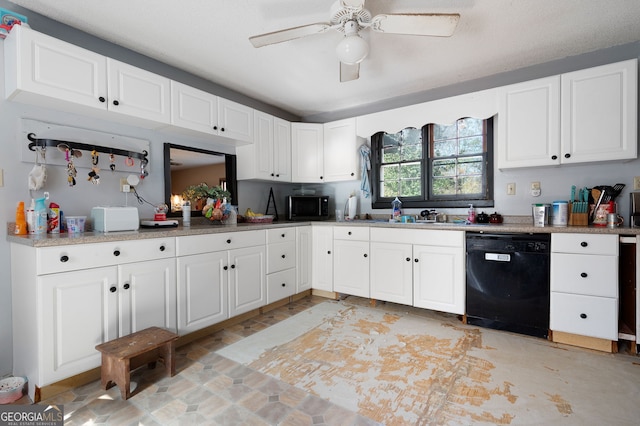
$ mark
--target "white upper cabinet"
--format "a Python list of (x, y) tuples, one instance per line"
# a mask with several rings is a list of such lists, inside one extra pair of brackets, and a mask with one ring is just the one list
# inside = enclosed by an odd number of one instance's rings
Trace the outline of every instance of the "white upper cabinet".
[(323, 130), (323, 125), (314, 123), (291, 123), (292, 139), (292, 182), (309, 183), (324, 182), (324, 166), (323, 147), (324, 143)]
[(210, 135), (220, 136), (243, 143), (252, 143), (254, 133), (253, 124), (253, 109), (175, 81), (171, 81), (171, 123), (175, 130), (189, 130)]
[(169, 97), (170, 80), (141, 69), (114, 60), (24, 27), (16, 26), (5, 41), (5, 60), (6, 68), (5, 85), (7, 98), (19, 101), (86, 115), (104, 115), (106, 111), (120, 114), (119, 119), (148, 127), (157, 127), (170, 122)]
[(497, 145), (499, 169), (633, 159), (637, 158), (637, 59), (633, 59), (546, 78), (503, 87), (498, 90), (499, 119)]
[(250, 145), (244, 145), (237, 148), (237, 178), (241, 180), (251, 179), (272, 180), (287, 182), (291, 182), (291, 124), (287, 121), (259, 111), (254, 111), (254, 143)]
[(561, 114), (562, 118), (561, 131), (562, 162), (567, 163), (590, 162), (612, 160), (637, 159), (637, 59), (626, 61), (573, 72), (562, 75), (561, 89), (562, 93)]
[(307, 123), (292, 123), (292, 182), (322, 182), (341, 181), (357, 179), (357, 165), (358, 155), (357, 151), (356, 118), (352, 118), (323, 124)]
[(344, 181), (357, 179), (357, 170), (358, 158), (356, 130), (356, 118), (350, 118), (324, 124), (324, 174), (324, 182), (337, 181)]
[(498, 168), (528, 167), (560, 164), (560, 75), (503, 87), (499, 89), (498, 100)]

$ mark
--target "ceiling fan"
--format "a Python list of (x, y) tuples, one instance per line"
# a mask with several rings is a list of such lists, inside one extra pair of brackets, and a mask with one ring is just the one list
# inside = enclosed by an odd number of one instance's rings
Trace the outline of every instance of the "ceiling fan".
[(364, 8), (364, 0), (338, 0), (331, 6), (330, 23), (315, 23), (249, 37), (250, 42), (257, 48), (287, 41), (332, 30), (336, 30), (344, 33), (344, 39), (336, 46), (336, 51), (340, 64), (340, 81), (344, 82), (358, 79), (360, 64), (368, 55), (369, 49), (368, 43), (359, 36), (359, 31), (368, 28), (374, 31), (384, 33), (409, 35), (447, 37), (452, 35), (460, 18), (460, 14), (439, 14), (427, 13), (405, 14), (382, 14), (372, 17), (370, 12)]

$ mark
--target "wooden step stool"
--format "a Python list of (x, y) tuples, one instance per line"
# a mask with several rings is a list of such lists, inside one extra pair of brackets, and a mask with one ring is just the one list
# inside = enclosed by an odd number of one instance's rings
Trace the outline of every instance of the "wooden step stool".
[(151, 327), (99, 345), (94, 348), (102, 353), (101, 378), (101, 385), (104, 390), (108, 389), (115, 384), (120, 388), (122, 399), (126, 400), (131, 396), (130, 387), (130, 371), (146, 363), (151, 368), (155, 368), (156, 361), (161, 358), (170, 377), (175, 375), (175, 342), (179, 335), (158, 327)]

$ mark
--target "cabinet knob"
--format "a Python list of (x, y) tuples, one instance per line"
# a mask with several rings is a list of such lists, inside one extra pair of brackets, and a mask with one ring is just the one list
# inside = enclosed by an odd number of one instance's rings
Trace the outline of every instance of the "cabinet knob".
[(284, 233), (280, 235), (282, 236), (280, 237), (285, 238), (286, 234)]
[(101, 103), (103, 103), (107, 100), (102, 96), (101, 96), (98, 98)]
[(113, 103), (113, 105), (117, 106), (119, 105), (119, 101), (118, 100), (114, 100)]
[(283, 286), (281, 287), (286, 287), (286, 284), (284, 283), (280, 284)]
[(585, 241), (584, 241), (580, 243), (581, 247), (587, 247), (588, 245), (589, 244)]
[(281, 175), (277, 174), (276, 173), (276, 177), (279, 177)]
[(419, 259), (417, 258), (415, 258), (414, 261), (416, 263), (418, 263)]
[(269, 174), (273, 177), (276, 175), (273, 173)]
[(225, 265), (223, 268), (225, 271), (228, 270), (228, 266)]
[(327, 254), (331, 254), (331, 253), (330, 249), (328, 252), (327, 250)]
[(217, 126), (213, 126), (213, 130), (217, 130), (219, 128)]
[(286, 255), (284, 254), (280, 256), (284, 259), (286, 258)]
[(165, 251), (166, 247), (163, 245), (161, 245), (159, 249), (161, 252)]
[(407, 263), (408, 262), (411, 260), (408, 256), (406, 259)]
[(231, 239), (227, 239), (226, 242), (226, 243), (230, 244), (231, 243)]
[(571, 154), (567, 153), (563, 156), (568, 159), (569, 158), (571, 157)]
[(587, 318), (587, 314), (583, 313), (581, 313), (580, 316), (580, 318), (585, 319)]
[(557, 160), (558, 156), (557, 158), (557, 155), (552, 155), (551, 158), (553, 160)]
[(66, 255), (64, 255), (60, 257), (60, 262), (64, 263), (68, 261), (69, 259), (70, 258)]
[(368, 254), (365, 253), (364, 256), (366, 259), (368, 256)]
[(350, 231), (348, 231), (348, 235), (352, 235), (352, 232)]
[(119, 250), (114, 250), (113, 255), (117, 257), (118, 256), (121, 254)]
[(351, 176), (355, 176), (355, 173), (353, 172), (351, 172)]
[(320, 176), (321, 181), (323, 178), (323, 176)]
[(111, 286), (113, 287), (110, 287), (109, 291), (112, 293), (115, 293), (117, 289), (115, 286)]
[(232, 264), (231, 267), (231, 269), (235, 269), (236, 265), (235, 267), (235, 264)]
[(130, 288), (130, 284), (129, 283), (125, 283), (123, 287), (126, 291), (127, 290)]
[(220, 129), (221, 132), (224, 132), (225, 130), (224, 126), (223, 128), (222, 126)]
[(579, 275), (583, 278), (585, 278), (589, 275), (587, 273), (583, 272)]

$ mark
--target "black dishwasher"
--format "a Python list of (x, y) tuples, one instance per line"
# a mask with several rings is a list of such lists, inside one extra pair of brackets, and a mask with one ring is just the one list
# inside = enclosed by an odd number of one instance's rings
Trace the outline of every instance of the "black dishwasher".
[(548, 338), (549, 326), (550, 270), (550, 233), (522, 234), (498, 234), (475, 232), (466, 232), (466, 316), (468, 324), (544, 338)]

